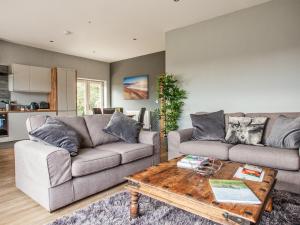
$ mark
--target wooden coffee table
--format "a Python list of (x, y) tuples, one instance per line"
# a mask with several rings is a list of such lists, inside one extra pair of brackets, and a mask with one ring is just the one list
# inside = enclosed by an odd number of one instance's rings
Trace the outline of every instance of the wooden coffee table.
[(224, 203), (219, 203), (215, 201), (212, 191), (208, 182), (209, 178), (226, 179), (232, 179), (238, 167), (244, 165), (239, 163), (228, 161), (222, 161), (223, 165), (221, 169), (214, 175), (208, 178), (201, 176), (192, 170), (179, 168), (175, 165), (180, 158), (174, 159), (149, 168), (126, 178), (129, 181), (126, 187), (131, 193), (131, 201), (130, 214), (132, 219), (138, 217), (138, 202), (139, 194), (145, 195), (184, 210), (208, 219), (226, 225), (241, 224), (243, 225), (258, 224), (262, 213), (265, 210), (272, 211), (272, 200), (270, 194), (275, 184), (277, 171), (269, 168), (263, 168), (265, 172), (263, 182), (256, 182), (243, 180), (263, 203), (259, 205)]

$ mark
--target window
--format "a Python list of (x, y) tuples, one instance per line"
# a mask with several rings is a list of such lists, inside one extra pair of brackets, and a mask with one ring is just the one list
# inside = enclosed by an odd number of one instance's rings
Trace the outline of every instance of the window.
[(89, 115), (93, 113), (93, 108), (103, 108), (104, 106), (104, 94), (105, 82), (103, 81), (95, 80), (83, 79), (79, 78), (81, 79), (77, 79), (77, 114), (80, 115)]

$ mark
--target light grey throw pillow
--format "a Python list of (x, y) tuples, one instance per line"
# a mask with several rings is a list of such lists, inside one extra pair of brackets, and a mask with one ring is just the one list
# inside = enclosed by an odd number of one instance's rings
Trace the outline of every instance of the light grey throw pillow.
[(275, 121), (270, 134), (265, 143), (269, 146), (281, 148), (296, 149), (300, 148), (300, 117), (296, 118), (289, 118), (285, 116), (281, 115), (275, 120)]
[(227, 143), (234, 144), (243, 144), (256, 145), (260, 145), (262, 138), (264, 130), (265, 125), (267, 120), (267, 117), (252, 117), (254, 118), (248, 117), (229, 117), (228, 131), (227, 132), (225, 139)]
[(224, 111), (222, 110), (217, 112), (204, 114), (191, 114), (190, 116), (192, 121), (193, 129), (192, 140), (205, 140), (214, 141), (218, 140), (220, 141), (224, 141), (225, 133), (225, 122)]
[(108, 124), (103, 130), (103, 131), (107, 133), (115, 136), (128, 143), (137, 143), (138, 141), (139, 134), (142, 127), (142, 124), (133, 119), (128, 117), (122, 113), (120, 112), (114, 112)]
[(44, 142), (51, 145), (65, 149), (69, 152), (71, 156), (76, 156), (78, 153), (78, 149), (80, 145), (80, 137), (76, 131), (62, 122), (56, 119), (48, 116), (44, 124), (38, 128), (34, 130), (29, 132), (29, 135), (33, 137), (37, 140)]

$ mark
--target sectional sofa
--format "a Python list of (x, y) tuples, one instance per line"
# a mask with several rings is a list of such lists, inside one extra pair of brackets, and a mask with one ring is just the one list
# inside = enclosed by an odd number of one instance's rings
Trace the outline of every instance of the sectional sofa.
[[(169, 159), (185, 154), (191, 154), (214, 157), (223, 160), (228, 160), (245, 163), (274, 168), (278, 170), (276, 189), (281, 189), (300, 194), (300, 154), (298, 149), (285, 149), (263, 146), (241, 145), (243, 144), (233, 145), (216, 141), (195, 141), (191, 140), (193, 128), (188, 128), (170, 132), (168, 135), (168, 150)], [(300, 112), (295, 113), (233, 113), (225, 115), (225, 128), (227, 131), (229, 116), (243, 116), (252, 117), (261, 116), (268, 117), (268, 119), (264, 132), (262, 140), (262, 144), (265, 144), (268, 136), (276, 119), (280, 115), (284, 115), (293, 118), (300, 117)]]
[[(160, 163), (160, 157), (159, 136), (157, 132), (141, 131), (139, 137), (139, 143), (134, 144), (130, 144), (120, 141), (114, 136), (105, 133), (101, 130), (106, 126), (110, 119), (110, 115), (93, 115), (82, 117), (56, 117), (60, 120), (77, 131), (82, 139), (81, 149), (79, 151), (79, 155), (71, 158), (68, 151), (39, 142), (27, 140), (20, 141), (15, 144), (15, 171), (16, 187), (25, 193), (49, 211), (52, 211), (118, 184), (124, 181), (124, 177), (156, 164)], [(28, 118), (26, 123), (28, 131), (34, 130), (43, 124), (46, 120), (46, 116), (35, 116)]]

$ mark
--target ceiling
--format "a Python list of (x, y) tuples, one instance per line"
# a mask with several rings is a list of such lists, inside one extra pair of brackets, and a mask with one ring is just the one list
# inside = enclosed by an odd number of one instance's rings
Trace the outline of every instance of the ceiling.
[[(54, 51), (88, 58), (107, 62), (111, 62), (147, 54), (164, 50), (165, 46), (164, 40), (165, 32), (171, 30), (233, 12), (269, 1), (270, 0), (180, 0), (178, 3), (173, 0), (0, 0), (1, 5), (0, 22), (0, 38), (12, 42)], [(63, 32), (70, 31), (73, 33), (67, 35)]]

